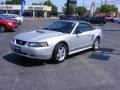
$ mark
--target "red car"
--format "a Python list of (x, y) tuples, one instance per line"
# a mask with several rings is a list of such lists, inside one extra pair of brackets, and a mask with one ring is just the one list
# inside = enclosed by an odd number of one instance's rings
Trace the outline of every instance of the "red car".
[(11, 31), (15, 28), (17, 27), (17, 23), (13, 20), (5, 19), (4, 17), (0, 16), (0, 32)]
[(106, 19), (106, 21), (110, 22), (114, 22), (114, 17), (113, 17), (109, 15), (105, 17)]

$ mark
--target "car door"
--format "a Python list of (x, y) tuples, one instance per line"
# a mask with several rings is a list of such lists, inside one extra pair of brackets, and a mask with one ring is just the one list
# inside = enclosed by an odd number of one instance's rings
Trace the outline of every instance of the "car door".
[(71, 45), (72, 51), (84, 48), (90, 46), (92, 44), (93, 38), (94, 37), (93, 34), (92, 30), (94, 29), (88, 24), (86, 23), (80, 23), (76, 28), (76, 29), (73, 34), (72, 37), (71, 41)]

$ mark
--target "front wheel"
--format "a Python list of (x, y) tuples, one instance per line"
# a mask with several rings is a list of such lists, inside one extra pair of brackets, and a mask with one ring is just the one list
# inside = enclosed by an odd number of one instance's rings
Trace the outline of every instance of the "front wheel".
[(6, 27), (4, 25), (0, 25), (0, 32), (5, 32), (6, 31)]
[(94, 42), (92, 49), (93, 50), (98, 50), (100, 45), (100, 39), (98, 37)]
[(23, 23), (19, 20), (18, 23), (20, 25)]
[(59, 44), (55, 47), (55, 48), (53, 52), (52, 59), (55, 63), (60, 63), (64, 61), (67, 55), (67, 49), (66, 45), (65, 45), (61, 43)]

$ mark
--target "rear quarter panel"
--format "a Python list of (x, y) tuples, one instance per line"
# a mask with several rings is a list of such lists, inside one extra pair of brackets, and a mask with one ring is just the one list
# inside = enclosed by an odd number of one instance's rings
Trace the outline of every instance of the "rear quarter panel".
[(94, 31), (93, 29), (94, 37), (94, 42), (95, 40), (99, 35), (100, 39), (100, 43), (101, 41), (103, 36), (102, 35), (102, 29), (98, 28), (97, 27)]

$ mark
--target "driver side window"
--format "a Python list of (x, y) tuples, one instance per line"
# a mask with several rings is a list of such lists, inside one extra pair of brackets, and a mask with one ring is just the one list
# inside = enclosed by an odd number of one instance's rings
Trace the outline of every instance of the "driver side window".
[(93, 28), (89, 25), (85, 23), (80, 23), (77, 27), (75, 31), (75, 33), (80, 33), (93, 30)]

